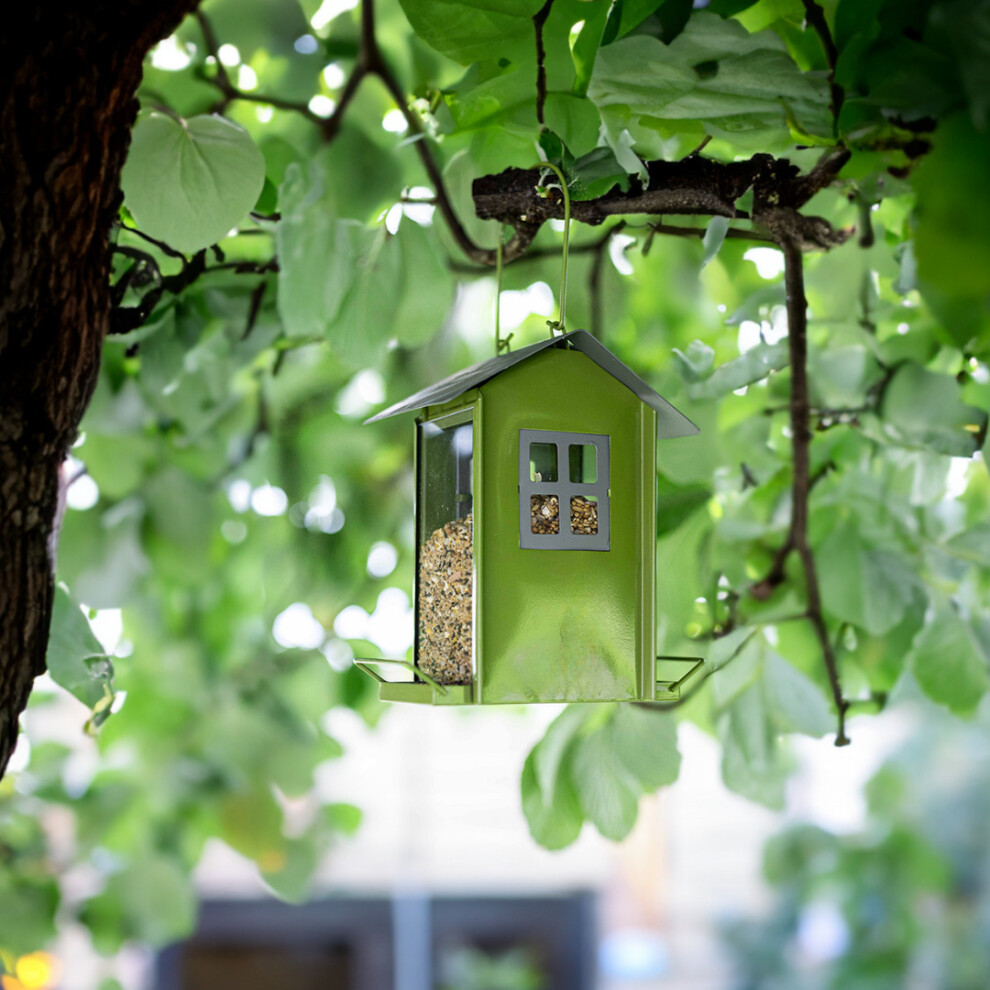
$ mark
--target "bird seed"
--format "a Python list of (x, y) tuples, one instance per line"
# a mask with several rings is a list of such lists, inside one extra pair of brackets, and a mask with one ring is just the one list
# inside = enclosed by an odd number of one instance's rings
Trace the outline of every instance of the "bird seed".
[(473, 655), (472, 608), (473, 588), (473, 521), (471, 513), (434, 531), (420, 548), (419, 562), (418, 609), (419, 633), (417, 663), (419, 668), (439, 683), (447, 685), (468, 685), (472, 683)]

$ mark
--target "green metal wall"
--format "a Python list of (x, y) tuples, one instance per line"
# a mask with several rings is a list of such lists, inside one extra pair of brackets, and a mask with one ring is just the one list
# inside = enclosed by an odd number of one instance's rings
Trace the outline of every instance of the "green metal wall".
[[(478, 668), (474, 700), (484, 703), (652, 699), (655, 691), (655, 474), (656, 413), (578, 350), (550, 349), (480, 387), (482, 415), (476, 423), (476, 470), (481, 476), (480, 500), (476, 498), (476, 619)], [(611, 550), (605, 551), (519, 549), (518, 440), (520, 428), (609, 434), (611, 457)]]

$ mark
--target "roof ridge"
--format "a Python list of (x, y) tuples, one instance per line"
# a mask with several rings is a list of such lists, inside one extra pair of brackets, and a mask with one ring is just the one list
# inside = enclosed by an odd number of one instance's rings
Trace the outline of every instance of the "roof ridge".
[(566, 345), (585, 354), (592, 361), (635, 394), (638, 398), (658, 413), (658, 436), (663, 439), (696, 434), (700, 429), (630, 369), (587, 330), (579, 329), (552, 337), (512, 352), (477, 363), (423, 389), (367, 419), (366, 424), (420, 409), (426, 406), (445, 403), (499, 375), (545, 350)]

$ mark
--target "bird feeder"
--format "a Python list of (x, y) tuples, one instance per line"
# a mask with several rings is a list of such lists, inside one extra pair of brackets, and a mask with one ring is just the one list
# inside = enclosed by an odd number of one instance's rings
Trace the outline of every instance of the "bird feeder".
[(357, 666), (378, 680), (382, 700), (451, 705), (516, 703), (673, 700), (702, 660), (657, 657), (655, 648), (656, 440), (697, 434), (695, 426), (586, 331), (577, 330), (492, 359), (442, 380), (371, 418), (372, 422), (416, 410), (416, 532), (415, 645), (412, 680), (387, 680), (374, 667), (396, 661), (361, 659)]

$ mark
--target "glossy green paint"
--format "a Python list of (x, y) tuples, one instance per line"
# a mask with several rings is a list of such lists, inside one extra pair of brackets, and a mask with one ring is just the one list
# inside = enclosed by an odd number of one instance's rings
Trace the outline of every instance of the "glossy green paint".
[[(469, 410), (473, 418), (474, 616), (474, 678), (471, 686), (438, 686), (420, 681), (394, 682), (379, 678), (381, 699), (440, 705), (675, 700), (700, 661), (656, 657), (655, 593), (657, 413), (579, 350), (548, 349), (447, 403), (424, 408), (417, 422), (454, 422)], [(609, 435), (610, 454), (609, 503), (611, 534), (610, 550), (522, 549), (519, 544), (518, 474), (520, 429)]]
[[(486, 422), (497, 426), (482, 431), (480, 448), (484, 467), (481, 483), (483, 523), (475, 536), (484, 565), (477, 590), (479, 605), (477, 697), (482, 704), (532, 702), (632, 700), (642, 697), (650, 660), (644, 645), (654, 643), (654, 540), (641, 540), (643, 529), (655, 534), (654, 457), (643, 463), (641, 452), (655, 443), (656, 414), (619, 382), (579, 351), (551, 349), (483, 385)], [(519, 543), (518, 487), (519, 431), (523, 429), (605, 434), (610, 437), (610, 495), (611, 543), (609, 551), (521, 549)]]

